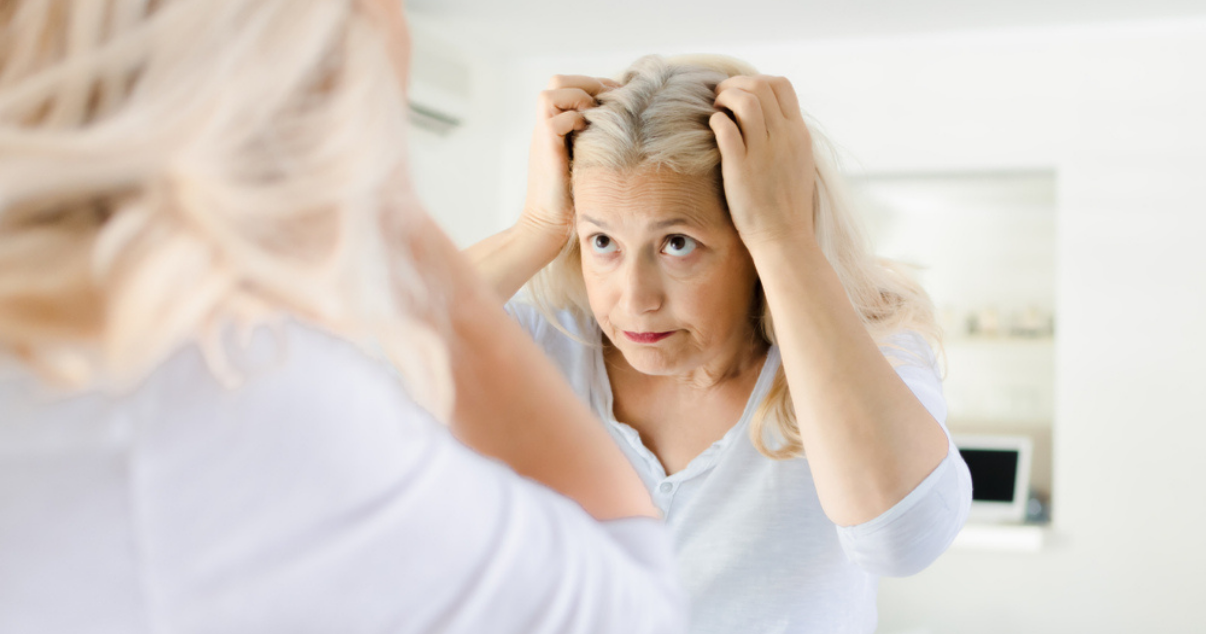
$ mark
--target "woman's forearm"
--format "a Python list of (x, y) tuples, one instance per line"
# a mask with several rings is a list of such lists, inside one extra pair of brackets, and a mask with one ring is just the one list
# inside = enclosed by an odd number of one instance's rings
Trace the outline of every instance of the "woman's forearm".
[(509, 300), (541, 269), (553, 260), (563, 247), (568, 237), (563, 228), (538, 226), (522, 221), (512, 227), (472, 245), (463, 252), (478, 274), (503, 302)]
[(718, 84), (716, 104), (727, 110), (714, 113), (709, 121), (721, 152), (725, 194), (733, 223), (754, 260), (770, 309), (803, 444), (824, 512), (836, 523), (845, 527), (873, 519), (901, 500), (941, 463), (948, 450), (945, 433), (890, 365), (864, 327), (837, 274), (822, 253), (814, 236), (818, 167), (812, 148), (812, 135), (804, 121), (794, 89), (785, 77), (733, 76)]
[(948, 452), (948, 443), (942, 429), (893, 369), (863, 325), (834, 270), (810, 236), (785, 237), (751, 249), (775, 324), (781, 355), (804, 446), (822, 505), (831, 520), (845, 527), (873, 519), (900, 501), (934, 470)]

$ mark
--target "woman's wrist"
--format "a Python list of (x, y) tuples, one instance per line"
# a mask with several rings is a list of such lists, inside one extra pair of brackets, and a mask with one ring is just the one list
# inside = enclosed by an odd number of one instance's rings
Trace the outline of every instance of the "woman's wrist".
[(812, 256), (821, 255), (821, 249), (812, 231), (802, 227), (782, 227), (774, 230), (762, 232), (750, 235), (742, 235), (743, 242), (757, 266), (760, 261), (772, 260), (786, 256), (794, 256), (803, 251)]
[(524, 243), (526, 247), (538, 249), (542, 253), (551, 253), (549, 261), (559, 253), (571, 235), (571, 225), (567, 222), (553, 222), (541, 219), (538, 215), (524, 212), (510, 230), (516, 240)]
[(537, 220), (525, 213), (513, 226), (483, 240), (465, 250), (465, 254), (478, 273), (504, 302), (510, 299), (533, 276), (557, 257), (568, 238), (568, 229)]

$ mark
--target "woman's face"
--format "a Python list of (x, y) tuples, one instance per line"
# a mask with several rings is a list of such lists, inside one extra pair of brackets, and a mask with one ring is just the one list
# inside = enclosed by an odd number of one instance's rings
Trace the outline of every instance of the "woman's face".
[(602, 330), (633, 368), (651, 375), (683, 375), (739, 354), (755, 343), (751, 318), (757, 278), (753, 263), (723, 205), (721, 192), (713, 176), (684, 176), (664, 170), (646, 170), (623, 174), (605, 169), (591, 169), (576, 175), (574, 190), (576, 224), (586, 288), (592, 311)]

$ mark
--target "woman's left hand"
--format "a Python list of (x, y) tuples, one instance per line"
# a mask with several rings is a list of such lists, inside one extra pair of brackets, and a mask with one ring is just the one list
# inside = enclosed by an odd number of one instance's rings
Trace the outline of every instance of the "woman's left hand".
[(759, 75), (732, 77), (718, 84), (715, 105), (727, 109), (732, 116), (723, 111), (713, 114), (709, 123), (716, 136), (721, 155), (724, 190), (733, 222), (747, 248), (752, 250), (766, 243), (782, 240), (814, 239), (814, 197), (816, 170), (810, 134), (802, 116), (794, 89), (786, 78)]

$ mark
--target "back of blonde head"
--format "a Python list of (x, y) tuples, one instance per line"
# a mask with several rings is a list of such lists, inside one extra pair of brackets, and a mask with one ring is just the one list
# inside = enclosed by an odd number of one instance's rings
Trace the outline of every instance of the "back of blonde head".
[[(686, 175), (713, 175), (720, 182), (720, 154), (708, 121), (715, 111), (715, 87), (729, 76), (757, 74), (753, 68), (738, 60), (717, 56), (662, 57), (650, 56), (638, 60), (622, 75), (622, 87), (600, 94), (598, 107), (586, 112), (589, 127), (572, 138), (574, 180), (588, 169), (602, 168), (626, 174), (645, 169), (666, 169)], [(832, 148), (813, 122), (809, 123), (817, 169), (816, 174), (800, 176), (817, 180), (814, 219), (818, 244), (836, 271), (870, 335), (884, 346), (888, 337), (904, 330), (916, 330), (940, 348), (940, 335), (928, 296), (898, 264), (874, 257), (844, 189)], [(577, 240), (571, 236), (559, 257), (536, 277), (528, 288), (535, 304), (547, 312), (569, 310), (585, 328), (593, 322), (582, 278), (580, 253)], [(770, 391), (751, 422), (753, 444), (770, 458), (785, 459), (804, 455), (785, 375), (781, 367)], [(764, 301), (758, 316), (766, 342), (776, 343), (775, 329)]]
[(229, 324), (254, 325), (288, 313), (352, 338), (377, 341), (402, 368), (416, 393), (435, 394), (427, 404), (444, 411), (450, 401), (448, 373), (429, 286), (403, 249), (415, 218), (404, 170), (405, 100), (385, 30), (351, 1), (319, 0), (17, 0), (0, 3), (0, 339), (0, 347), (48, 380), (72, 387), (133, 382), (181, 343), (199, 339), (219, 375), (225, 370), (216, 333)]

